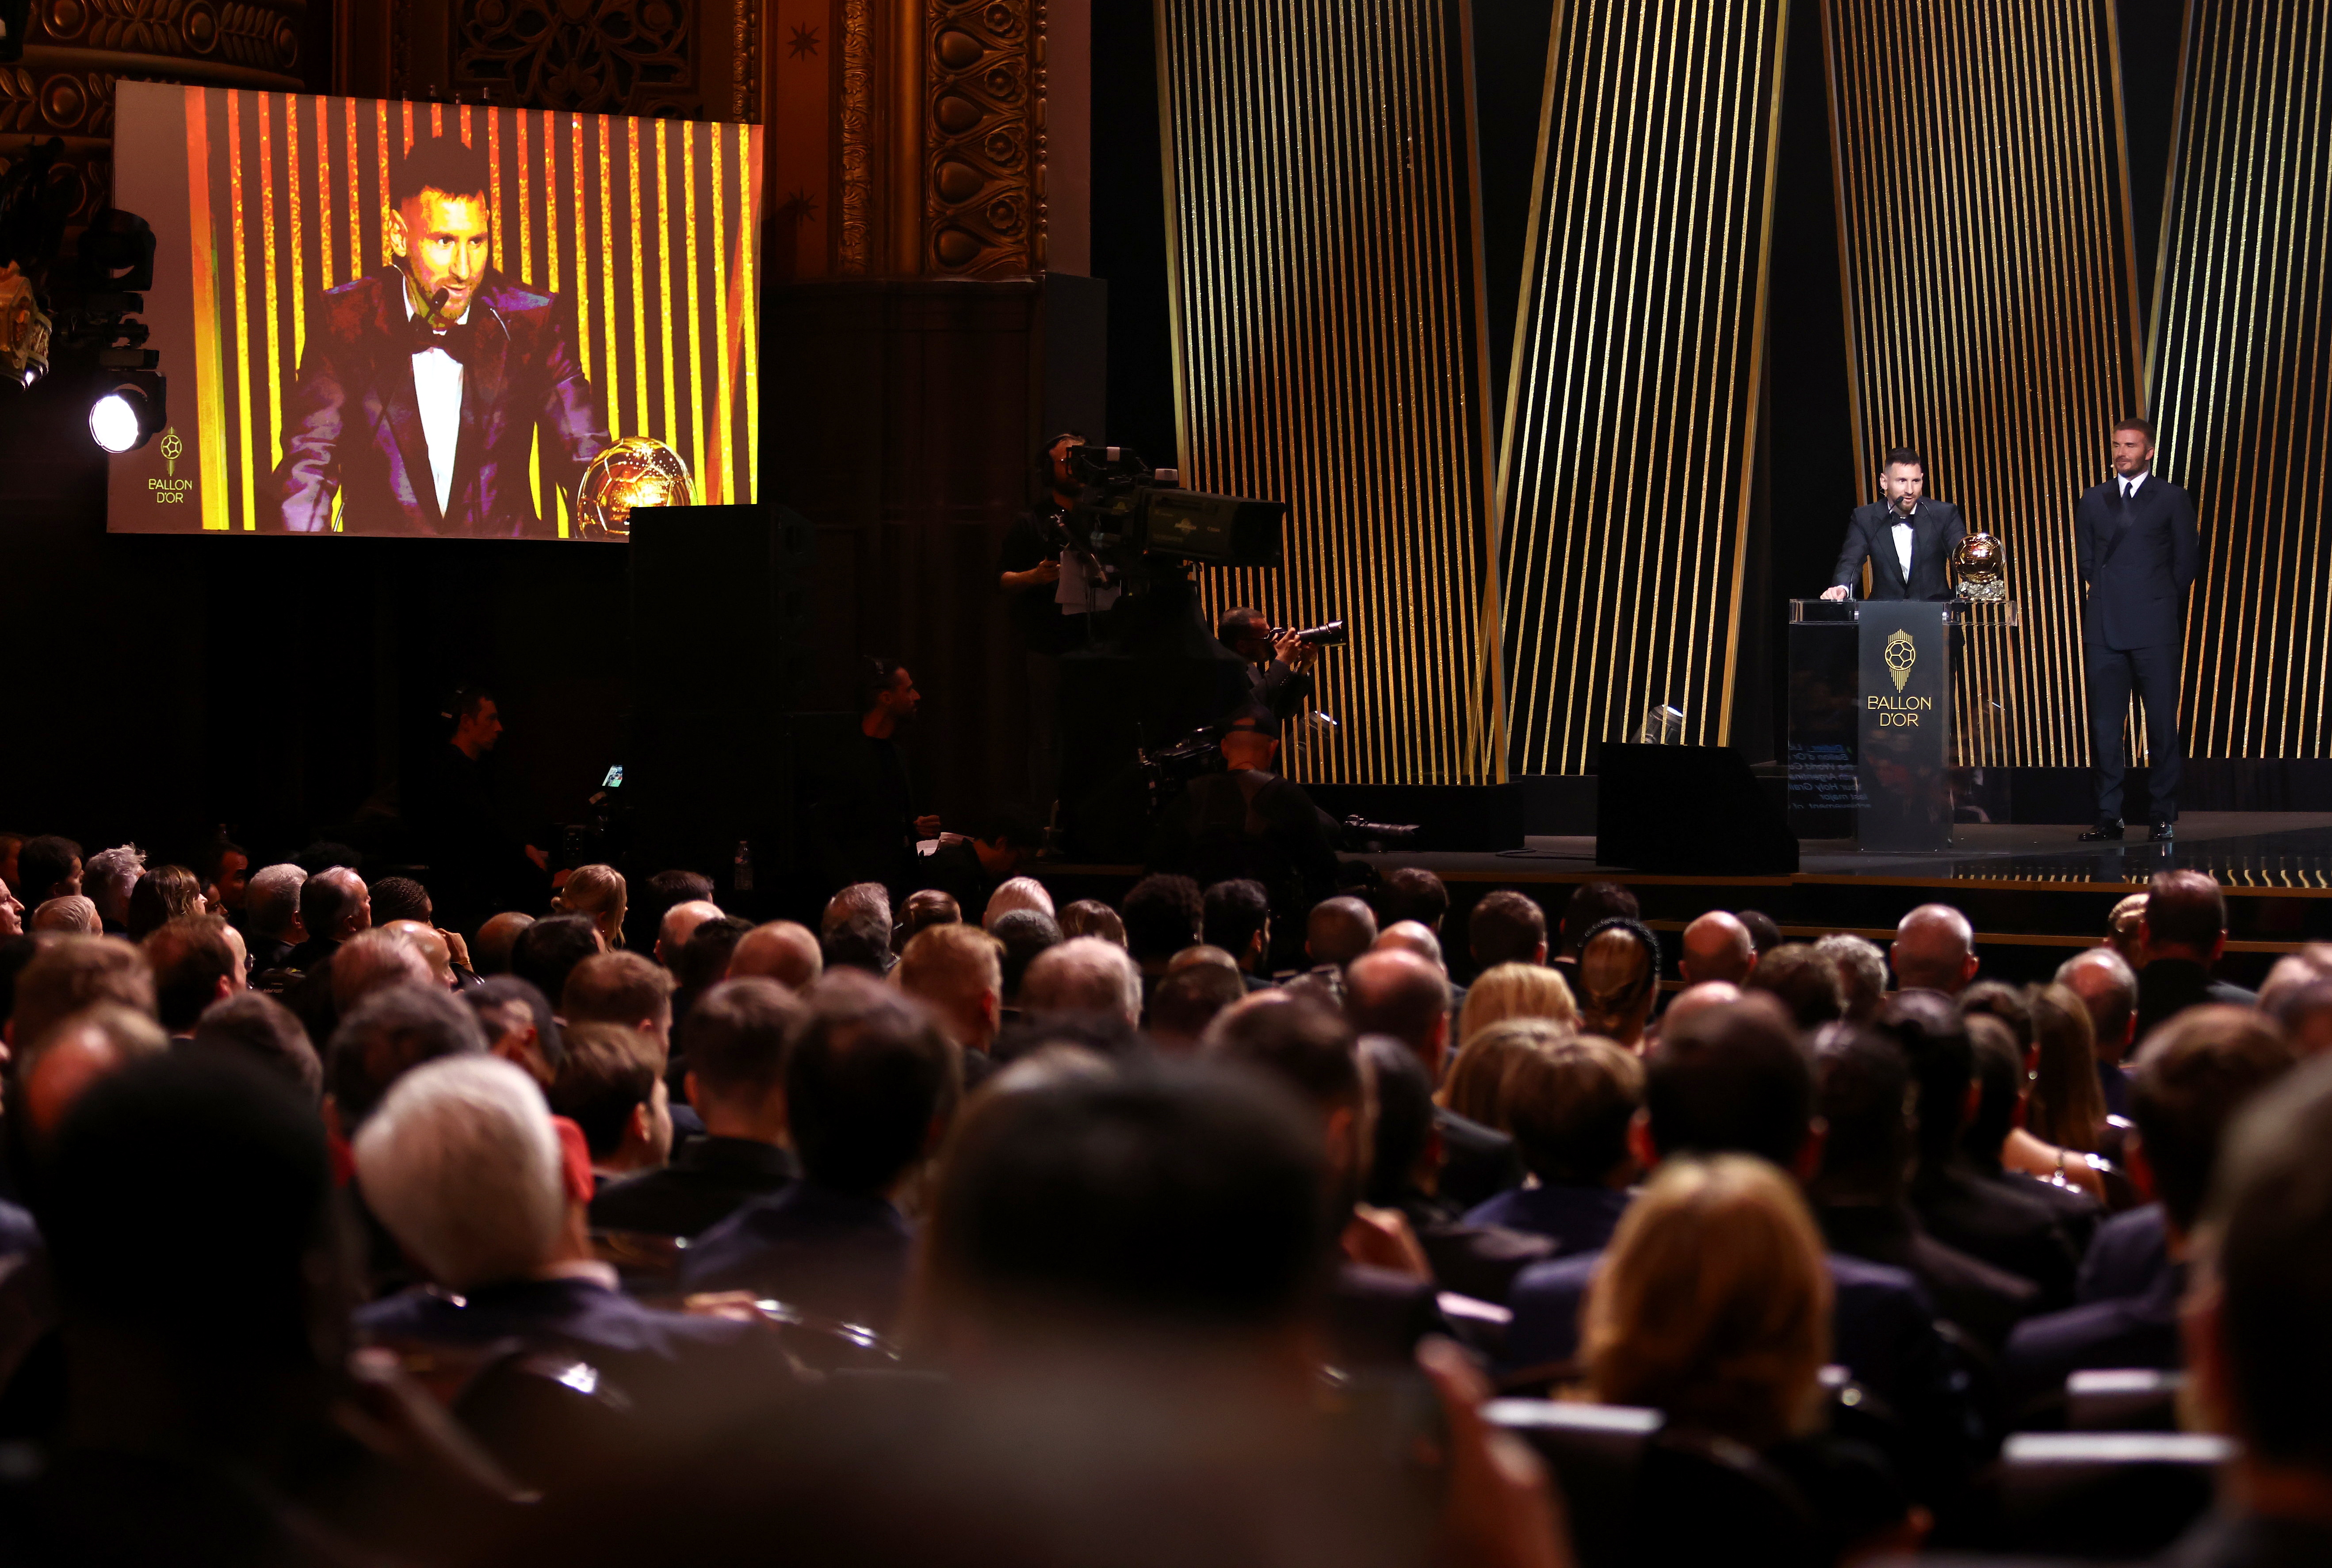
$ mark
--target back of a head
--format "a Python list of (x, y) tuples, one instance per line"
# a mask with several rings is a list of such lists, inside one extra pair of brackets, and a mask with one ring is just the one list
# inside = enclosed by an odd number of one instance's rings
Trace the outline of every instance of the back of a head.
[(1314, 964), (1344, 965), (1368, 951), (1376, 936), (1375, 914), (1362, 900), (1350, 896), (1337, 896), (1322, 901), (1312, 908), (1306, 923), (1306, 950)]
[(784, 1074), (790, 1138), (807, 1177), (823, 1187), (849, 1193), (874, 1194), (886, 1190), (924, 1154), (934, 1133), (953, 1113), (961, 1089), (960, 1056), (922, 1007), (859, 973), (836, 973), (825, 978), (807, 994), (805, 1012), (792, 1037)]
[(33, 911), (26, 924), (30, 932), (94, 935), (102, 933), (102, 922), (94, 901), (85, 895), (72, 894), (48, 899)]
[(2332, 1061), (2318, 1059), (2254, 1102), (2223, 1134), (2225, 1155), (2212, 1188), (2205, 1228), (2213, 1238), (2210, 1261), (2221, 1292), (2219, 1342), (2226, 1362), (2233, 1420), (2253, 1460), (2322, 1477), (2332, 1474), (2332, 1427), (2323, 1414), (2332, 1404), (2332, 1343), (2323, 1328), (2332, 1318), (2332, 1165), (2324, 1156), (2332, 1144)]
[(530, 1020), (535, 1031), (536, 1048), (545, 1065), (554, 1073), (564, 1056), (564, 1042), (552, 1006), (538, 989), (518, 977), (504, 974), (487, 977), (476, 988), (465, 988), (457, 997), (481, 1017), (481, 1027), (490, 1050), (508, 1028), (521, 1028)]
[(2182, 950), (2174, 956), (2206, 959), (2228, 929), (2224, 894), (2209, 874), (2190, 870), (2166, 870), (2155, 873), (2149, 882), (2143, 920), (2149, 953), (2164, 957), (2165, 948)]
[(1052, 917), (1056, 913), (1050, 894), (1037, 878), (1023, 875), (1012, 877), (999, 886), (991, 895), (981, 914), (980, 923), (984, 929), (993, 931), (1000, 919), (1015, 911), (1033, 910)]
[(360, 881), (346, 865), (334, 864), (310, 874), (300, 887), (299, 916), (311, 939), (320, 941), (339, 936), (338, 928), (358, 902)]
[(2017, 1111), (2028, 1084), (2025, 1053), (2017, 1044), (2010, 1027), (1994, 1015), (1976, 1011), (1964, 1017), (1978, 1090), (1977, 1109), (1962, 1133), (1961, 1146), (1985, 1162), (2000, 1160), (2003, 1144), (2014, 1128)]
[(323, 1073), (321, 1062), (297, 1016), (270, 995), (245, 990), (213, 1003), (202, 1011), (192, 1030), (190, 1047), (196, 1053), (234, 1056), (257, 1066), (293, 1088), (306, 1104), (312, 1106), (321, 1098)]
[(1955, 995), (1969, 981), (1968, 963), (1973, 952), (1973, 929), (1964, 913), (1948, 905), (1932, 904), (1915, 908), (1902, 918), (1889, 957), (1900, 989), (1933, 990)]
[(637, 1108), (651, 1102), (665, 1068), (665, 1056), (652, 1038), (630, 1025), (607, 1022), (570, 1023), (561, 1031), (564, 1051), (548, 1095), (551, 1108), (580, 1127), (589, 1153), (596, 1159), (606, 1160), (618, 1152)]
[(1892, 1200), (1903, 1188), (1910, 1142), (1908, 1113), (1909, 1070), (1902, 1051), (1892, 1041), (1847, 1024), (1822, 1029), (1814, 1045), (1819, 1078), (1818, 1108), (1827, 1126), (1816, 1190), (1824, 1200)]
[(1757, 963), (1758, 952), (1748, 928), (1735, 916), (1722, 910), (1706, 912), (1689, 923), (1682, 932), (1681, 961), (1688, 967), (1689, 977), (1696, 981), (1725, 980), (1738, 984), (1744, 981)]
[(929, 1232), (933, 1293), (944, 1313), (969, 1316), (987, 1337), (1043, 1342), (1064, 1331), (1115, 1336), (1130, 1324), (1176, 1335), (1269, 1333), (1293, 1324), (1312, 1311), (1325, 1283), (1332, 1236), (1319, 1134), (1284, 1090), (1191, 1063), (1125, 1076), (1073, 1076), (989, 1099), (966, 1121), (945, 1168)]
[(1137, 883), (1125, 895), (1122, 907), (1126, 943), (1136, 961), (1163, 961), (1200, 940), (1204, 915), (1204, 898), (1199, 884), (1189, 876), (1156, 873)]
[(1603, 1184), (1628, 1159), (1628, 1129), (1643, 1099), (1645, 1075), (1640, 1059), (1609, 1040), (1587, 1035), (1534, 1046), (1516, 1056), (1503, 1085), (1505, 1123), (1529, 1171), (1545, 1186), (1595, 1186)]
[(1485, 895), (1468, 914), (1467, 934), (1470, 951), (1477, 966), (1484, 970), (1505, 963), (1529, 964), (1537, 961), (1547, 940), (1547, 923), (1539, 904), (1522, 893), (1499, 889)]
[(1582, 1312), (1582, 1355), (1594, 1397), (1607, 1403), (1658, 1408), (1675, 1421), (1759, 1448), (1803, 1430), (1816, 1412), (1821, 1367), (1829, 1359), (1832, 1289), (1819, 1230), (1795, 1186), (1770, 1163), (1737, 1156), (1666, 1162), (1625, 1212), (1606, 1252)]
[(900, 910), (894, 933), (894, 944), (901, 949), (917, 934), (932, 926), (961, 922), (962, 913), (960, 903), (952, 894), (940, 890), (925, 889), (911, 894)]
[(1415, 1165), (1427, 1149), (1434, 1130), (1432, 1087), (1422, 1064), (1405, 1043), (1383, 1035), (1363, 1035), (1356, 1046), (1372, 1081), (1375, 1095), (1374, 1142), (1366, 1199), (1371, 1203), (1395, 1208), (1410, 1196)]
[(352, 1136), (397, 1078), (414, 1067), (442, 1057), (485, 1052), (483, 1035), (473, 1010), (445, 991), (425, 986), (395, 986), (373, 993), (340, 1019), (325, 1053), (326, 1088), (339, 1117), (343, 1136)]
[(240, 963), (222, 916), (186, 916), (165, 923), (146, 936), (140, 945), (153, 975), (158, 1021), (173, 1035), (186, 1032), (217, 998), (219, 981), (229, 979), (239, 989), (243, 980)]
[(248, 1065), (215, 1057), (173, 1054), (139, 1062), (93, 1085), (67, 1114), (52, 1153), (40, 1218), (67, 1321), (105, 1325), (173, 1347), (181, 1373), (227, 1372), (253, 1362), (298, 1366), (314, 1356), (311, 1308), (329, 1280), (330, 1168), (320, 1124), (290, 1090)]
[(1438, 937), (1429, 926), (1414, 921), (1393, 922), (1381, 927), (1371, 951), (1398, 951), (1410, 952), (1426, 961), (1446, 975), (1447, 970), (1446, 958)]
[(1888, 987), (1884, 952), (1869, 940), (1846, 932), (1821, 937), (1814, 945), (1816, 951), (1830, 960), (1840, 979), (1844, 1018), (1858, 1025), (1867, 1023), (1883, 1003)]
[(255, 937), (269, 940), (284, 940), (300, 914), (302, 891), (308, 875), (297, 865), (282, 863), (263, 867), (252, 873), (245, 886), (244, 914), (249, 932)]
[(2023, 989), (1997, 980), (1982, 980), (1968, 986), (1956, 999), (1963, 1018), (1983, 1013), (1996, 1018), (2011, 1030), (2020, 1049), (2029, 1049), (2033, 1043), (2034, 1027), (2031, 999)]
[(1645, 1102), (1652, 1141), (1663, 1160), (1677, 1154), (1747, 1153), (1791, 1170), (1805, 1144), (1811, 1123), (1815, 1089), (1811, 1060), (1802, 1043), (1764, 1008), (1744, 1003), (1703, 1010), (1661, 1039), (1646, 1064)]
[(1846, 990), (1835, 961), (1811, 944), (1782, 943), (1765, 953), (1743, 984), (1744, 990), (1763, 990), (1781, 999), (1800, 1029), (1809, 1031), (1846, 1016)]
[(1563, 955), (1575, 955), (1588, 932), (1609, 919), (1639, 919), (1641, 907), (1635, 894), (1617, 884), (1599, 881), (1582, 884), (1567, 901), (1560, 923)]
[(2043, 1141), (2077, 1151), (2096, 1152), (2105, 1133), (2108, 1111), (2098, 1074), (2094, 1036), (2089, 1014), (2080, 997), (2067, 987), (2053, 985), (2033, 988), (2028, 999), (2034, 1059), (2027, 1125)]
[(1749, 932), (1754, 951), (1761, 959), (1773, 949), (1782, 944), (1783, 936), (1779, 924), (1769, 913), (1754, 909), (1742, 909), (1732, 913)]
[[(593, 920), (612, 946), (623, 941), (622, 926), (626, 907), (627, 885), (624, 875), (612, 865), (595, 863), (572, 869), (552, 903), (560, 913), (578, 913)], [(376, 922), (380, 918), (376, 908)]]
[(1562, 974), (1553, 968), (1525, 961), (1500, 964), (1481, 974), (1469, 989), (1458, 1018), (1458, 1037), (1462, 1044), (1496, 1023), (1513, 1018), (1543, 1018), (1574, 1027), (1579, 1017), (1575, 999)]
[(1276, 1080), (1314, 1106), (1325, 1110), (1362, 1104), (1366, 1090), (1351, 1026), (1332, 1009), (1300, 999), (1235, 1008), (1219, 1016), (1204, 1038), (1204, 1051), (1210, 1059), (1246, 1066)]
[(1267, 891), (1261, 883), (1251, 879), (1237, 878), (1213, 884), (1204, 889), (1202, 926), (1205, 942), (1243, 957), (1257, 934), (1264, 930), (1271, 914)]
[(1623, 917), (1603, 923), (1587, 933), (1580, 947), (1577, 999), (1582, 1028), (1619, 1036), (1621, 1026), (1638, 1018), (1657, 991), (1661, 963), (1658, 936), (1636, 920)]
[[(699, 923), (675, 957), (669, 955), (671, 972), (683, 993), (696, 995), (725, 977), (738, 944), (751, 929), (751, 923), (739, 916), (723, 915)], [(882, 932), (882, 941), (887, 948), (888, 928)]]
[(562, 997), (569, 974), (583, 961), (602, 951), (602, 943), (590, 918), (580, 915), (556, 915), (536, 921), (519, 934), (511, 950), (510, 973), (527, 980), (549, 998)]
[(71, 878), (76, 863), (82, 857), (80, 844), (58, 836), (43, 835), (26, 839), (18, 851), (18, 890), (24, 903), (32, 908), (53, 895), (56, 884)]
[(14, 1045), (19, 1053), (37, 1045), (46, 1032), (72, 1014), (100, 1002), (111, 1002), (154, 1018), (158, 1014), (152, 976), (139, 950), (124, 941), (105, 937), (64, 937), (46, 942), (17, 975), (13, 1018)]
[(2079, 996), (2089, 1015), (2095, 1037), (2099, 1043), (2117, 1050), (2127, 1031), (2137, 1000), (2136, 977), (2120, 954), (2109, 947), (2086, 950), (2059, 967), (2054, 980)]
[(1125, 920), (1105, 903), (1091, 899), (1075, 901), (1058, 909), (1056, 918), (1065, 940), (1083, 936), (1096, 936), (1123, 947), (1130, 945)]
[(1874, 1018), (1871, 1027), (1903, 1050), (1915, 1088), (1917, 1143), (1923, 1163), (1932, 1164), (1948, 1158), (1961, 1138), (1968, 1087), (1975, 1077), (1974, 1054), (1965, 1025), (1950, 998), (1934, 990), (1909, 990), (1893, 996)]
[(136, 845), (125, 845), (98, 852), (85, 860), (82, 892), (95, 900), (110, 919), (122, 919), (130, 894), (145, 869), (145, 856)]
[(397, 986), (436, 987), (429, 960), (409, 936), (398, 930), (375, 926), (351, 937), (333, 954), (330, 968), (330, 990), (335, 1013), (343, 1014), (377, 991)]
[(182, 865), (167, 865), (148, 869), (131, 888), (126, 928), (129, 940), (138, 941), (172, 921), (203, 913), (202, 884), (190, 868)]
[(2208, 1006), (2186, 1009), (2150, 1033), (2135, 1061), (2131, 1087), (2131, 1112), (2155, 1190), (2169, 1219), (2182, 1229), (2191, 1229), (2196, 1222), (2229, 1127), (2248, 1102), (2280, 1079), (2296, 1065), (2296, 1054), (2274, 1021), (2251, 1009), (2229, 1006)]
[(847, 913), (828, 930), (823, 939), (821, 954), (823, 973), (846, 969), (877, 976), (885, 973), (892, 956), (891, 942), (892, 931), (887, 916), (872, 909), (860, 909)]
[(434, 904), (425, 888), (418, 881), (404, 876), (388, 876), (368, 884), (373, 921), (376, 925), (386, 925), (397, 920), (411, 920), (429, 923), (433, 919)]
[(1570, 1024), (1543, 1018), (1515, 1017), (1495, 1021), (1469, 1034), (1448, 1069), (1441, 1094), (1442, 1104), (1458, 1115), (1503, 1132), (1506, 1125), (1505, 1087), (1521, 1055), (1539, 1046), (1553, 1044), (1572, 1037), (1575, 1031)]
[(863, 882), (847, 884), (832, 895), (822, 911), (819, 932), (822, 940), (830, 936), (855, 916), (877, 914), (887, 930), (892, 922), (892, 906), (887, 888), (881, 883)]
[(1102, 1014), (1123, 1017), (1129, 1023), (1138, 1024), (1142, 1010), (1141, 974), (1126, 950), (1100, 938), (1081, 936), (1049, 948), (1034, 958), (1022, 979), (1019, 1000), (1024, 1009), (1039, 1012)]
[(689, 1071), (703, 1090), (722, 1100), (760, 1102), (782, 1085), (788, 1035), (804, 1011), (799, 999), (775, 980), (750, 977), (726, 980), (712, 988), (694, 1003), (681, 1031), (680, 1041)]
[(644, 885), (644, 894), (632, 911), (653, 931), (670, 909), (686, 902), (714, 902), (714, 885), (711, 878), (697, 872), (670, 868), (649, 877)]
[(823, 960), (817, 938), (808, 928), (789, 920), (764, 923), (740, 937), (731, 951), (728, 978), (768, 978), (796, 990), (805, 990), (823, 973)]
[(636, 1027), (658, 1019), (670, 1006), (675, 981), (671, 972), (644, 956), (627, 951), (597, 953), (578, 964), (569, 973), (559, 1003), (559, 1014), (571, 1023), (598, 1022)]
[(1421, 1056), (1429, 1047), (1434, 1031), (1446, 1020), (1450, 999), (1448, 983), (1439, 970), (1423, 959), (1406, 951), (1386, 951), (1371, 952), (1352, 961), (1347, 974), (1346, 1013), (1355, 1031), (1364, 1035), (1386, 1035), (1399, 1039)]
[(1448, 910), (1450, 901), (1447, 886), (1438, 875), (1422, 867), (1404, 866), (1387, 870), (1375, 901), (1381, 924), (1387, 926), (1405, 921), (1414, 921), (1437, 932)]
[(971, 1005), (990, 990), (1002, 999), (1001, 942), (978, 927), (959, 923), (929, 928), (909, 942), (894, 970), (899, 989), (943, 1010)]
[(454, 1292), (527, 1278), (552, 1257), (567, 1213), (561, 1151), (540, 1091), (524, 1071), (497, 1058), (481, 1056), (441, 1060), (419, 1066), (398, 1081), (354, 1141), (355, 1158), (368, 1206), (437, 1284)]
[(1038, 955), (1066, 940), (1053, 916), (1033, 910), (1009, 913), (985, 928), (1002, 944), (1002, 969), (1006, 1002), (1017, 1005), (1027, 969)]
[(1163, 978), (1152, 990), (1150, 1006), (1151, 1030), (1163, 1041), (1196, 1043), (1219, 1013), (1246, 996), (1246, 986), (1237, 970), (1209, 961), (1187, 965)]
[(501, 912), (488, 918), (480, 927), (470, 945), (474, 972), (482, 976), (508, 976), (511, 972), (512, 953), (520, 936), (535, 923), (535, 917), (518, 912)]

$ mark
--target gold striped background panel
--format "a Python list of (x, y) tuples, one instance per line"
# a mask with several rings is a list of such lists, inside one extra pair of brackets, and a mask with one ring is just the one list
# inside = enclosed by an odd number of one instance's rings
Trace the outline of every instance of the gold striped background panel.
[[(2083, 766), (2089, 762), (2071, 514), (2079, 495), (2107, 475), (2110, 425), (2136, 405), (2137, 315), (2116, 96), (2112, 0), (1826, 0), (1824, 17), (1857, 466), (1866, 502), (1887, 450), (1906, 445), (1924, 454), (1928, 493), (1959, 504), (1970, 531), (1993, 532), (2007, 545), (2010, 597), (2021, 605), (2021, 628), (1969, 634), (1957, 693), (1962, 760), (1993, 765)], [(1796, 523), (1844, 531), (1844, 517)]]
[[(416, 137), (453, 132), (488, 153), (496, 266), (517, 282), (558, 294), (575, 314), (580, 362), (600, 394), (614, 434), (658, 435), (689, 464), (700, 502), (751, 501), (757, 454), (757, 310), (751, 264), (760, 214), (760, 128), (747, 125), (612, 120), (593, 116), (188, 88), (189, 189), (207, 196), (209, 301), (196, 302), (201, 407), (216, 411), (224, 430), (201, 432), (205, 467), (225, 480), (205, 490), (204, 526), (246, 531), (258, 528), (281, 448), (282, 409), (296, 383), (309, 300), (389, 261), (383, 229), (392, 159)], [(537, 510), (567, 538), (573, 520), (537, 462)]]
[(2193, 756), (2318, 759), (2332, 755), (2326, 693), (2332, 668), (2332, 554), (2324, 540), (2332, 433), (2332, 337), (2325, 296), (2332, 184), (2332, 18), (2322, 5), (2196, 3), (2188, 5), (2181, 99), (2148, 374), (2163, 473), (2187, 487), (2201, 522), (2204, 563), (2186, 616), (2182, 721)]
[(1157, 8), (1178, 426), (1184, 483), (1195, 488), (1286, 501), (1292, 506), (1282, 570), (1202, 572), (1209, 615), (1245, 603), (1285, 626), (1349, 617), (1352, 642), (1321, 660), (1317, 705), (1343, 722), (1338, 736), (1291, 744), (1282, 755), (1291, 774), (1321, 781), (1472, 783), (1503, 779), (1490, 529), (1490, 464), (1467, 0), (1161, 0)]
[(1681, 710), (1688, 741), (1727, 741), (1762, 365), (1763, 310), (1786, 4), (1741, 0), (1632, 6), (1563, 3), (1555, 11), (1500, 468), (1501, 560), (1513, 763), (1520, 772), (1582, 773), (1600, 741), (1634, 739), (1651, 706)]

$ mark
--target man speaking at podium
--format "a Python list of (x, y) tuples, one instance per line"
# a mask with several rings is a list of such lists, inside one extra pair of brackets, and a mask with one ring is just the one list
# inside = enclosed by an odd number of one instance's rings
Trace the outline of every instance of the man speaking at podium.
[(1878, 480), (1882, 501), (1855, 509), (1843, 549), (1823, 598), (1840, 601), (1851, 598), (1866, 559), (1871, 568), (1871, 599), (1944, 600), (1954, 596), (1948, 563), (1966, 528), (1955, 505), (1924, 496), (1924, 464), (1917, 452), (1899, 447), (1888, 452)]

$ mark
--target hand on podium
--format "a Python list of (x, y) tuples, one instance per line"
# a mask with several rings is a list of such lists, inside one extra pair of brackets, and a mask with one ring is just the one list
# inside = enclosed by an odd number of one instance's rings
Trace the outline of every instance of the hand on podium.
[(1840, 601), (1849, 598), (1850, 591), (1849, 588), (1843, 585), (1838, 585), (1825, 589), (1820, 596), (1823, 600)]

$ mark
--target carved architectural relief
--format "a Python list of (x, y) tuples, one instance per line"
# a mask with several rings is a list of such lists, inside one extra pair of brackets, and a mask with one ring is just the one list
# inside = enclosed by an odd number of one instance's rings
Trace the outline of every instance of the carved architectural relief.
[(933, 0), (927, 9), (925, 68), (926, 187), (923, 254), (928, 271), (951, 275), (1010, 275), (1034, 272), (1043, 265), (1044, 216), (1037, 173), (1042, 161), (1042, 5), (1036, 0)]
[(842, 0), (842, 27), (840, 125), (840, 198), (836, 271), (845, 275), (865, 275), (870, 269), (872, 252), (871, 218), (874, 202), (874, 116), (870, 0)]
[(451, 11), (451, 81), (455, 96), (569, 111), (697, 117), (728, 112), (731, 85), (725, 72), (712, 103), (708, 105), (699, 79), (705, 12), (729, 7), (681, 0), (459, 0)]

